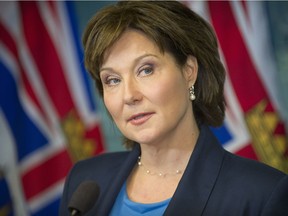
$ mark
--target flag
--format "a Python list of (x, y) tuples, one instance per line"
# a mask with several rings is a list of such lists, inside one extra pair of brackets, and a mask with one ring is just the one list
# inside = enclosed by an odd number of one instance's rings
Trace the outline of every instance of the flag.
[[(74, 162), (100, 153), (104, 151), (103, 139), (96, 106), (87, 73), (83, 65), (83, 54), (79, 39), (72, 2), (55, 1), (51, 2), (42, 1), (38, 2), (13, 1), (9, 2), (0, 2), (0, 159), (0, 168), (4, 177), (0, 179), (1, 197), (5, 200), (1, 202), (0, 211), (4, 215), (17, 215), (21, 216), (32, 215), (58, 215), (59, 202), (63, 188), (65, 178)], [(10, 196), (4, 199), (4, 192)], [(12, 203), (8, 202), (11, 197)]]
[(190, 2), (186, 4), (204, 17), (213, 26), (219, 41), (221, 56), (227, 71), (227, 78), (224, 92), (227, 105), (226, 118), (222, 127), (218, 129), (213, 128), (214, 132), (226, 149), (239, 155), (261, 161), (280, 170), (288, 173), (288, 143), (283, 120), (284, 110), (281, 106), (279, 95), (277, 91), (277, 72), (275, 60), (272, 54), (271, 40), (269, 37), (267, 15), (265, 11), (263, 2), (243, 1), (203, 1), (199, 2)]

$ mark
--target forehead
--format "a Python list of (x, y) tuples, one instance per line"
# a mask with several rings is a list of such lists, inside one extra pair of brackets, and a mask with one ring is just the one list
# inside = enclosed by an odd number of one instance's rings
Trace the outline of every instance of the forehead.
[(124, 58), (136, 58), (140, 55), (151, 54), (163, 55), (156, 43), (142, 32), (141, 31), (133, 30), (126, 30), (120, 37), (110, 48), (105, 51), (103, 61), (102, 67), (113, 60), (113, 59)]

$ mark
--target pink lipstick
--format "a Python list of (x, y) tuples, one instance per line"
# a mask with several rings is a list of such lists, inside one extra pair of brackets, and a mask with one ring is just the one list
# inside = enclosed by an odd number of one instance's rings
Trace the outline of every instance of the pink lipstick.
[(130, 122), (131, 124), (136, 126), (141, 125), (143, 124), (151, 118), (154, 113), (139, 113), (135, 115), (132, 115), (128, 120), (129, 124)]

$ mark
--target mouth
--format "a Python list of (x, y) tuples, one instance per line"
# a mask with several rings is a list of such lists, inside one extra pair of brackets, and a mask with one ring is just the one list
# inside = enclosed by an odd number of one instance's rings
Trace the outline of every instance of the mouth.
[(135, 115), (132, 115), (128, 120), (128, 122), (132, 124), (133, 125), (141, 125), (143, 124), (151, 118), (154, 113), (150, 112), (148, 113), (139, 113)]

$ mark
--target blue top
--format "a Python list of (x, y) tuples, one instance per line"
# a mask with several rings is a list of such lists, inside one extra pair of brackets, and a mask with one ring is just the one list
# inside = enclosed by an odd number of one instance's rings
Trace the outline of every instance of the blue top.
[(145, 204), (131, 201), (128, 196), (127, 193), (126, 186), (126, 182), (125, 182), (120, 191), (120, 192), (117, 197), (113, 207), (110, 213), (110, 216), (125, 216), (129, 215), (130, 216), (158, 216), (163, 215), (165, 210), (170, 202), (171, 198), (168, 199), (161, 202), (160, 202)]

